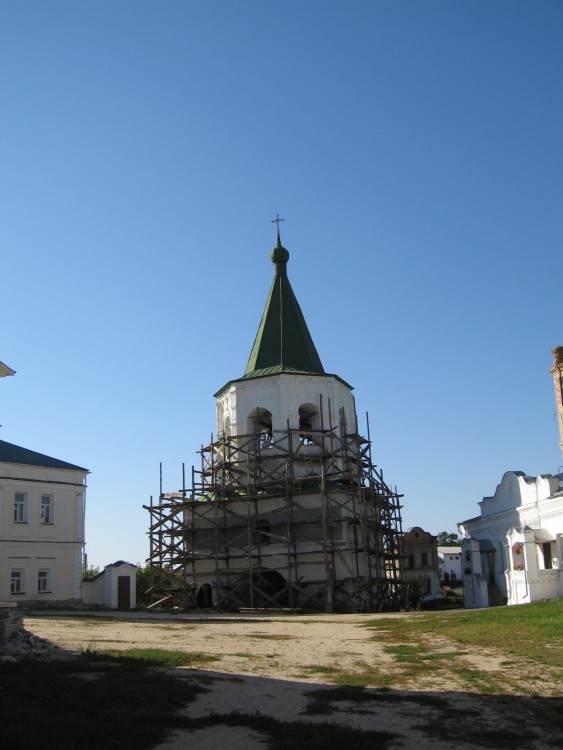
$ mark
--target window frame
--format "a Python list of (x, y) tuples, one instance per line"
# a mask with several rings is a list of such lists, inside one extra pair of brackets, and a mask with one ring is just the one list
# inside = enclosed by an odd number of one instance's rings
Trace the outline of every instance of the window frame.
[(14, 491), (13, 516), (13, 522), (18, 524), (27, 523), (27, 514), (28, 502), (27, 493), (19, 491)]
[[(37, 594), (47, 594), (52, 593), (52, 572), (51, 568), (39, 568), (37, 572)], [(44, 582), (45, 588), (42, 588)]]
[(18, 568), (11, 568), (10, 573), (10, 595), (14, 596), (25, 595), (26, 593), (26, 581), (25, 568), (16, 567)]
[[(41, 525), (54, 525), (54, 496), (47, 494), (41, 494), (40, 503), (40, 521)], [(48, 503), (43, 503), (44, 499), (48, 500)], [(47, 513), (44, 513), (44, 510), (47, 510)], [(47, 517), (47, 520), (44, 518)]]

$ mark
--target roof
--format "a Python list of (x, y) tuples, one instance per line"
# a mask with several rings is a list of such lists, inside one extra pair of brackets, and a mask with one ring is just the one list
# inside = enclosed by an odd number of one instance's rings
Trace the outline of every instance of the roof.
[(0, 461), (3, 462), (45, 467), (59, 469), (77, 470), (85, 472), (90, 470), (37, 452), (0, 440)]
[(8, 376), (12, 376), (16, 373), (15, 372), (14, 370), (4, 363), (0, 361), (0, 377)]
[(290, 254), (281, 244), (278, 229), (277, 244), (270, 256), (274, 266), (274, 277), (263, 314), (243, 377), (245, 379), (286, 372), (302, 374), (324, 374), (324, 370), (298, 302), (287, 277), (287, 262)]

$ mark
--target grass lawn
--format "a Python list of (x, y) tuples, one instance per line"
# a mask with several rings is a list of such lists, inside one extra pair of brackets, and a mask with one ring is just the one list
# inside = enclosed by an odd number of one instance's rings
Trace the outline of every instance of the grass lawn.
[(86, 653), (74, 659), (44, 661), (32, 659), (0, 665), (0, 746), (9, 750), (45, 750), (49, 748), (60, 750), (93, 750), (99, 748), (110, 750), (147, 749), (162, 741), (176, 720), (175, 713), (196, 697), (204, 688), (172, 677), (168, 673), (150, 666), (151, 662), (159, 667), (162, 662), (157, 659), (142, 659), (102, 656)]
[(365, 623), (366, 627), (388, 631), (391, 639), (396, 643), (398, 638), (434, 635), (447, 637), (464, 646), (476, 646), (501, 650), (518, 657), (523, 657), (545, 665), (563, 665), (563, 599), (530, 604), (450, 612), (429, 612), (413, 618), (392, 620), (375, 619)]
[[(375, 617), (362, 623), (373, 632), (373, 637), (392, 658), (390, 665), (380, 666), (358, 658), (353, 672), (346, 672), (333, 665), (304, 664), (298, 678), (306, 678), (320, 673), (336, 684), (354, 687), (416, 689), (424, 684), (424, 678), (441, 678), (444, 685), (455, 684), (470, 692), (503, 695), (507, 693), (533, 696), (538, 693), (538, 687), (547, 680), (560, 685), (563, 676), (563, 599), (519, 606), (457, 611), (426, 612), (403, 618)], [(485, 668), (476, 667), (474, 656), (484, 651)], [(495, 669), (491, 664), (492, 655), (498, 660), (503, 669)]]

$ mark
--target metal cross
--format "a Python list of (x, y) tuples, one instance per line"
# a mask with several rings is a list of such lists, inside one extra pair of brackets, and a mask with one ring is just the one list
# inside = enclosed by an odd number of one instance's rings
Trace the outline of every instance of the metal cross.
[(285, 220), (285, 218), (280, 218), (278, 213), (277, 215), (276, 213), (276, 218), (273, 220), (271, 220), (271, 223), (276, 223), (278, 232), (279, 232), (279, 223)]

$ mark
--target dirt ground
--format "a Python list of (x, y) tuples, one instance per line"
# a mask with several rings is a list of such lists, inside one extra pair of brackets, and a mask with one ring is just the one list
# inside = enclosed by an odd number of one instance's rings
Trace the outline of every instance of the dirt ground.
[[(362, 626), (375, 615), (356, 614), (333, 616), (284, 617), (263, 615), (160, 615), (156, 613), (121, 613), (115, 616), (104, 613), (77, 616), (45, 613), (25, 616), (26, 629), (66, 650), (156, 648), (201, 653), (218, 658), (197, 669), (186, 669), (187, 679), (205, 679), (210, 690), (185, 709), (190, 717), (208, 716), (213, 713), (256, 712), (283, 721), (337, 722), (341, 725), (374, 731), (389, 730), (396, 734), (396, 748), (437, 748), (467, 750), (496, 744), (483, 744), (469, 730), (474, 718), (461, 734), (452, 723), (451, 740), (446, 729), (438, 736), (427, 728), (452, 717), (477, 716), (482, 738), (493, 735), (503, 726), (516, 737), (513, 747), (519, 747), (515, 725), (524, 718), (528, 731), (525, 747), (538, 750), (550, 747), (546, 732), (559, 743), (542, 710), (563, 697), (562, 679), (546, 679), (539, 665), (518, 663), (503, 654), (476, 648), (464, 649), (455, 662), (497, 676), (527, 675), (537, 697), (529, 697), (530, 690), (508, 690), (505, 696), (472, 693), (454, 676), (428, 672), (394, 693), (394, 699), (381, 702), (382, 692), (373, 689), (374, 703), (359, 707), (339, 702), (331, 715), (314, 716), (307, 712), (309, 691), (331, 682), (330, 669), (353, 674), (366, 663), (389, 675), (397, 668), (386, 642), (378, 642), (371, 630)], [(247, 750), (264, 749), (264, 737), (243, 727), (219, 726), (176, 735), (157, 750), (243, 748)], [(448, 717), (440, 710), (434, 717), (429, 695), (447, 699)], [(444, 638), (432, 645), (441, 651), (462, 648)], [(381, 615), (377, 617), (417, 617), (416, 613)]]

